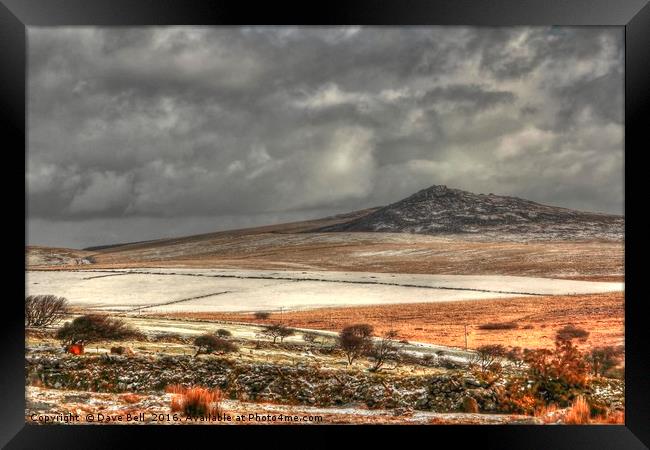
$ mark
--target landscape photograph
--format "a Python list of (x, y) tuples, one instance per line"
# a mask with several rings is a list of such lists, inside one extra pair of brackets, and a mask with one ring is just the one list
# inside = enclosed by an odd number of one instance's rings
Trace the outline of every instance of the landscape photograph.
[(621, 27), (358, 27), (268, 26), (42, 27), (28, 26), (25, 287), (25, 423), (33, 425), (621, 425), (625, 423), (624, 33)]

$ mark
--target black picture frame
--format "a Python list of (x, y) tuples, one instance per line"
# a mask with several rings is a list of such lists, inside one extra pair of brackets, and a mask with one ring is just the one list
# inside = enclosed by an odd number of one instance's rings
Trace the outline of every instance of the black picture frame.
[(299, 445), (335, 445), (339, 443), (381, 441), (390, 433), (408, 445), (440, 446), (445, 445), (480, 448), (573, 449), (645, 449), (650, 441), (650, 405), (648, 393), (648, 323), (642, 311), (644, 298), (639, 282), (643, 247), (637, 241), (645, 227), (635, 227), (642, 215), (632, 205), (636, 194), (644, 196), (643, 181), (641, 158), (648, 145), (644, 140), (650, 116), (650, 6), (647, 0), (449, 0), (355, 0), (292, 4), (288, 3), (211, 0), (0, 0), (0, 126), (6, 143), (4, 157), (11, 155), (14, 162), (5, 164), (4, 197), (11, 198), (21, 184), (21, 149), (26, 150), (26, 27), (68, 25), (213, 25), (274, 24), (406, 25), (410, 24), (496, 26), (531, 25), (618, 26), (625, 28), (625, 196), (626, 236), (625, 245), (626, 321), (626, 424), (619, 426), (384, 426), (254, 427), (179, 427), (31, 426), (24, 423), (24, 330), (20, 297), (24, 294), (24, 271), (15, 262), (25, 257), (24, 242), (17, 238), (26, 228), (19, 229), (13, 206), (6, 210), (5, 232), (8, 265), (5, 270), (5, 285), (12, 288), (3, 300), (2, 347), (0, 377), (3, 411), (0, 421), (0, 443), (8, 448), (113, 448), (144, 441), (149, 448), (160, 446), (224, 445), (226, 436), (232, 446), (249, 442), (252, 435), (275, 447), (293, 442)]

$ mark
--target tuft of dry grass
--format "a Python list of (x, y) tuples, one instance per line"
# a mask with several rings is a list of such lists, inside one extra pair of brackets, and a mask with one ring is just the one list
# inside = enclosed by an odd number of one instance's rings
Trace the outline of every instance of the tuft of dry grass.
[(574, 425), (581, 424), (589, 424), (591, 421), (590, 413), (591, 409), (588, 403), (583, 396), (578, 396), (572, 404), (568, 410), (564, 420), (565, 423)]
[(625, 416), (624, 411), (615, 411), (615, 412), (608, 414), (606, 417), (600, 416), (594, 420), (595, 423), (604, 424), (608, 424), (625, 425)]
[(546, 424), (568, 424), (572, 425), (595, 424), (615, 424), (619, 425), (625, 423), (624, 412), (618, 410), (611, 412), (607, 408), (603, 414), (593, 415), (592, 407), (584, 397), (578, 396), (568, 409), (558, 409), (556, 405), (552, 404), (535, 409), (534, 416), (540, 419)]
[(165, 392), (168, 393), (177, 394), (181, 394), (185, 392), (187, 388), (179, 384), (170, 384), (172, 385), (167, 385), (165, 388)]
[(541, 419), (545, 424), (553, 423), (557, 423), (561, 412), (560, 412), (555, 404), (551, 404), (537, 408), (534, 412), (534, 416)]
[(186, 416), (196, 417), (207, 416), (215, 416), (221, 414), (223, 410), (221, 404), (223, 396), (220, 390), (216, 389), (209, 389), (197, 386), (188, 388), (183, 388), (178, 385), (173, 385), (172, 390), (177, 392), (171, 392), (175, 394), (171, 402), (171, 412), (181, 412)]

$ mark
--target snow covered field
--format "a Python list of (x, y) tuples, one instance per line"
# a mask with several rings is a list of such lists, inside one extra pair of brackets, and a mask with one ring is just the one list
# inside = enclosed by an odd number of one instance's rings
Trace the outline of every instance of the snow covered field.
[(291, 310), (335, 306), (373, 305), (519, 297), (526, 295), (566, 295), (622, 291), (625, 284), (616, 282), (595, 282), (528, 277), (398, 274), (380, 273), (206, 269), (139, 269), (59, 271), (29, 271), (26, 275), (26, 291), (28, 295), (52, 294), (66, 297), (72, 305), (94, 309), (141, 313), (186, 311), (205, 312), (237, 312)]

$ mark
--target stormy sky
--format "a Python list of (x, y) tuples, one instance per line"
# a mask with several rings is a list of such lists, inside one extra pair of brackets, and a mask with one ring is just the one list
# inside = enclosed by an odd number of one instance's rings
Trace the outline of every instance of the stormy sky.
[(394, 202), (434, 183), (481, 193), (512, 195), (564, 207), (621, 214), (623, 210), (623, 28), (298, 27), (253, 27), (28, 28), (28, 146), (26, 179), (28, 194), (28, 244), (80, 248), (93, 245), (142, 240), (319, 217)]

